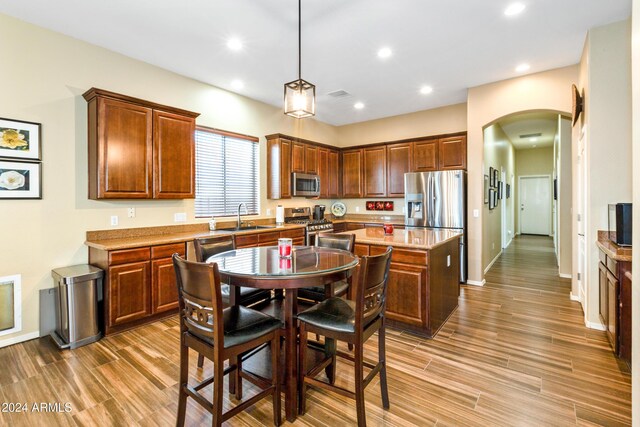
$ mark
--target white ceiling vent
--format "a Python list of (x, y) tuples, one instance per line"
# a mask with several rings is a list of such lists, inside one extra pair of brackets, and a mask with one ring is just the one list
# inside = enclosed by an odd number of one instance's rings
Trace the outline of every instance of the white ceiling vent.
[(352, 95), (344, 90), (337, 90), (326, 94), (330, 97), (338, 99), (343, 98), (349, 97)]
[(520, 135), (519, 137), (522, 139), (537, 137), (539, 137), (543, 134), (541, 133), (531, 133), (533, 134), (528, 134)]

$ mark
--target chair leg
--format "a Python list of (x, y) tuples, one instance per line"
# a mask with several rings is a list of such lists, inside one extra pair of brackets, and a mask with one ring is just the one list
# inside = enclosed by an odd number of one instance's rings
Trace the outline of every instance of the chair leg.
[(271, 350), (272, 358), (271, 362), (272, 374), (272, 385), (274, 386), (274, 390), (272, 398), (273, 400), (273, 420), (275, 426), (280, 426), (282, 421), (281, 418), (281, 404), (280, 381), (279, 369), (280, 351), (280, 336), (276, 332), (274, 338), (271, 342)]
[(386, 365), (385, 337), (385, 329), (384, 318), (382, 324), (378, 333), (378, 345), (379, 363), (381, 364), (380, 377), (380, 382), (382, 401), (384, 409), (389, 409), (390, 407), (387, 384)]
[(224, 362), (216, 357), (214, 364), (214, 372), (213, 395), (213, 400), (212, 402), (214, 410), (212, 416), (212, 426), (222, 426), (223, 405), (222, 407), (223, 397), (224, 373)]
[(325, 369), (325, 374), (326, 374), (330, 384), (335, 384), (336, 374), (336, 361), (337, 341), (332, 338), (325, 337), (324, 349), (326, 357), (331, 358), (331, 362)]
[(241, 400), (243, 393), (243, 387), (241, 374), (242, 366), (242, 358), (239, 354), (232, 362), (236, 364), (236, 369), (233, 375), (235, 378), (235, 396), (237, 400)]
[(307, 334), (304, 322), (300, 322), (299, 330), (300, 336), (299, 358), (298, 367), (298, 386), (300, 395), (299, 396), (299, 414), (304, 416), (306, 409), (306, 385), (304, 381), (306, 373), (306, 365), (305, 367), (307, 344)]
[(203, 368), (204, 360), (204, 356), (202, 354), (198, 354), (198, 358), (197, 365), (198, 368)]
[(359, 342), (355, 344), (355, 364), (355, 391), (358, 427), (366, 427), (366, 418), (364, 394), (363, 361), (363, 342)]
[(179, 399), (176, 426), (184, 426), (186, 414), (187, 396), (185, 391), (188, 381), (188, 372), (189, 368), (188, 366), (189, 348), (181, 342), (180, 347), (180, 369), (179, 392)]

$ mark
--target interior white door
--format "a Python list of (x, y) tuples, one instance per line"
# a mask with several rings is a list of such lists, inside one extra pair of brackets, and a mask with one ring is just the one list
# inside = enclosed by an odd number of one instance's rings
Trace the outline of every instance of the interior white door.
[(546, 176), (523, 177), (520, 177), (520, 233), (525, 234), (549, 235), (551, 222), (551, 207), (550, 178)]
[(578, 265), (577, 279), (578, 289), (578, 296), (583, 306), (585, 315), (585, 319), (587, 318), (588, 296), (586, 289), (588, 261), (586, 247), (586, 229), (585, 224), (586, 220), (587, 186), (587, 168), (586, 166), (585, 131), (584, 128), (578, 141), (577, 172), (578, 184), (576, 218), (577, 223)]

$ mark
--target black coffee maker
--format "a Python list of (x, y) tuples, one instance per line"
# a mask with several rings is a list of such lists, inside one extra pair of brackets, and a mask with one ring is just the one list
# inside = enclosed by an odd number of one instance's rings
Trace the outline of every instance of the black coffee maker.
[(313, 220), (323, 220), (324, 218), (325, 211), (326, 207), (325, 205), (315, 205), (313, 209)]

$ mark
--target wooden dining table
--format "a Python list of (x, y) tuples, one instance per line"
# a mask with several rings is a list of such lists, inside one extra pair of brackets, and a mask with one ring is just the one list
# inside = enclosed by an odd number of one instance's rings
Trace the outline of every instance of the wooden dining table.
[(285, 411), (287, 420), (292, 422), (296, 419), (298, 410), (298, 354), (297, 339), (298, 333), (297, 320), (298, 306), (297, 289), (314, 286), (326, 287), (326, 295), (332, 295), (332, 284), (345, 279), (350, 283), (353, 271), (358, 264), (358, 258), (350, 252), (338, 249), (309, 246), (294, 246), (290, 259), (281, 257), (276, 246), (237, 249), (221, 253), (208, 258), (207, 262), (217, 263), (222, 281), (230, 285), (230, 304), (234, 305), (239, 301), (240, 291), (239, 287), (250, 287), (264, 289), (284, 290), (283, 320), (285, 325), (285, 370), (284, 374), (285, 384)]

